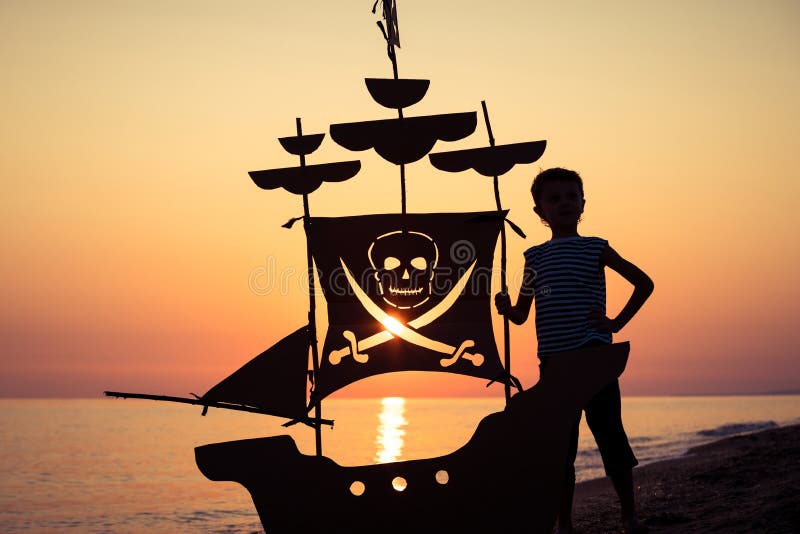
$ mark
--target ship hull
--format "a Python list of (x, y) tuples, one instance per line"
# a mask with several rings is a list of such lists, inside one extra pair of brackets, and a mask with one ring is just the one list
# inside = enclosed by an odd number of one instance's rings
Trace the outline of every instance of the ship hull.
[[(547, 370), (536, 385), (513, 396), (505, 410), (488, 415), (479, 424), (469, 442), (449, 455), (433, 458), (354, 467), (341, 466), (325, 456), (302, 455), (289, 435), (205, 445), (195, 449), (196, 461), (203, 474), (212, 480), (237, 482), (248, 488), (267, 534), (323, 532), (387, 534), (415, 532), (458, 533), (549, 533), (554, 525), (564, 479), (570, 432), (577, 414), (595, 393), (622, 373), (628, 359), (628, 343), (617, 344), (562, 353), (548, 363)], [(400, 492), (392, 484), (397, 477), (402, 477), (406, 487)], [(357, 496), (350, 489), (364, 489)]]

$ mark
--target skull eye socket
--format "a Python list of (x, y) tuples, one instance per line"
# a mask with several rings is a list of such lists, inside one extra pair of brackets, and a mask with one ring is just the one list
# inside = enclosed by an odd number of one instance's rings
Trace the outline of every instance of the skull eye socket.
[(399, 259), (395, 257), (387, 257), (384, 261), (384, 266), (383, 264), (384, 269), (392, 270), (395, 269), (400, 266), (401, 263)]
[(427, 261), (422, 257), (415, 257), (410, 262), (412, 266), (416, 269), (421, 270), (425, 270), (427, 267)]

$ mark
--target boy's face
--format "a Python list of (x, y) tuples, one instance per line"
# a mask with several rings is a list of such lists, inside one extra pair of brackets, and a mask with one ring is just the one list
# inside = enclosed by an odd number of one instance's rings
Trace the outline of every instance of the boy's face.
[(585, 203), (579, 184), (568, 181), (554, 181), (543, 185), (539, 202), (534, 208), (535, 213), (547, 222), (550, 227), (570, 227), (577, 224), (582, 214)]

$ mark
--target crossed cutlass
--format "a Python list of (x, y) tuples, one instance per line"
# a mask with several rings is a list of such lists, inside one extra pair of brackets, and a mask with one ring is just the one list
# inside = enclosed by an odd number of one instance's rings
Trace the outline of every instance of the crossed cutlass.
[(383, 325), (387, 329), (359, 341), (351, 330), (344, 330), (342, 335), (350, 344), (342, 349), (331, 351), (328, 357), (331, 364), (336, 365), (346, 356), (351, 355), (357, 363), (367, 363), (369, 356), (364, 352), (394, 338), (396, 336), (408, 342), (449, 356), (440, 360), (440, 366), (448, 367), (462, 358), (469, 360), (475, 366), (481, 366), (485, 358), (479, 353), (473, 354), (465, 351), (475, 345), (474, 340), (466, 339), (456, 347), (427, 337), (419, 333), (417, 329), (430, 323), (439, 317), (452, 306), (466, 286), (477, 262), (474, 261), (448, 294), (435, 306), (418, 317), (403, 324), (380, 308), (365, 292), (356, 281), (344, 261), (340, 258), (345, 275), (356, 296), (369, 314)]

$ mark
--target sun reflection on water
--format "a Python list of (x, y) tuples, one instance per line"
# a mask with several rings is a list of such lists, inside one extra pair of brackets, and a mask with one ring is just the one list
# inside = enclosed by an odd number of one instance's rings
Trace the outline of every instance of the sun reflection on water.
[(375, 458), (376, 463), (386, 463), (396, 461), (401, 455), (404, 443), (405, 427), (408, 423), (404, 415), (406, 399), (402, 397), (387, 397), (380, 400), (382, 408), (379, 417), (379, 424), (377, 430), (376, 443), (378, 447)]

